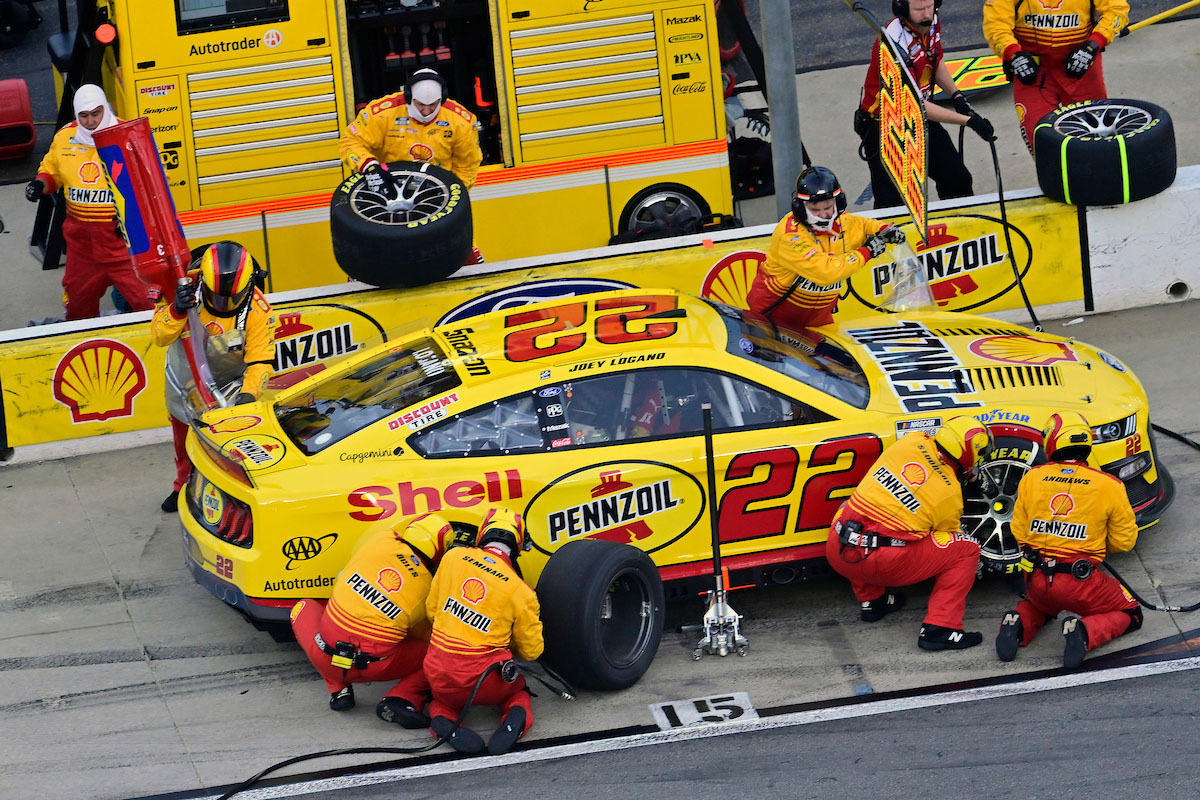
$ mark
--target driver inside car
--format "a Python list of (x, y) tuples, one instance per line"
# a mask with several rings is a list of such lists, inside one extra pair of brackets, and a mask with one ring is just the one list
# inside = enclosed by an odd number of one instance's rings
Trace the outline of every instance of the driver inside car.
[(697, 429), (694, 418), (698, 407), (695, 394), (684, 377), (667, 374), (641, 379), (640, 394), (641, 401), (630, 421), (632, 438), (642, 438), (650, 436), (665, 436)]

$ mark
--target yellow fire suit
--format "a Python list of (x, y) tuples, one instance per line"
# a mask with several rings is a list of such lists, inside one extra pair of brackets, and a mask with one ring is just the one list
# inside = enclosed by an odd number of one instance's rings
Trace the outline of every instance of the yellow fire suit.
[[(812, 230), (789, 214), (780, 221), (773, 232), (764, 263), (760, 267), (747, 297), (750, 309), (763, 313), (775, 305), (769, 316), (778, 324), (792, 329), (830, 324), (845, 279), (867, 264), (871, 257), (864, 245), (867, 236), (879, 232), (886, 223), (848, 213), (841, 213), (830, 234)], [(788, 293), (795, 282), (797, 287)]]
[(1021, 623), (1020, 647), (1026, 646), (1046, 622), (1064, 610), (1078, 614), (1086, 634), (1086, 650), (1090, 651), (1116, 637), (1139, 628), (1143, 619), (1139, 605), (1116, 579), (1096, 567), (1110, 552), (1130, 551), (1137, 542), (1138, 531), (1134, 513), (1122, 482), (1115, 477), (1078, 461), (1051, 462), (1031, 469), (1020, 481), (1010, 531), (1019, 543), (1037, 551), (1037, 565), (1026, 580), (1025, 597), (1016, 607)]
[[(508, 558), (492, 549), (454, 548), (444, 556), (435, 575), (425, 607), (434, 627), (424, 666), (433, 696), (429, 716), (456, 720), (479, 678), (490, 666), (515, 657), (531, 661), (541, 656), (544, 646), (539, 604), (535, 593), (516, 572)], [(513, 682), (506, 682), (495, 669), (480, 684), (472, 705), (499, 706), (502, 717), (515, 707), (521, 707), (526, 713), (525, 733), (533, 727), (533, 714), (524, 678), (518, 674)]]
[[(868, 470), (862, 482), (836, 514), (827, 539), (826, 555), (831, 567), (849, 580), (859, 602), (875, 600), (892, 587), (909, 585), (934, 578), (924, 623), (957, 630), (962, 629), (966, 596), (974, 582), (980, 551), (979, 544), (959, 531), (963, 505), (961, 484), (952, 467), (944, 461), (932, 437), (922, 432), (910, 432), (886, 450)], [(866, 534), (878, 534), (894, 542), (879, 546), (841, 542), (844, 525), (858, 522)]]
[(473, 113), (453, 100), (445, 100), (430, 123), (421, 123), (409, 117), (403, 92), (398, 92), (375, 101), (361, 111), (353, 123), (343, 131), (340, 141), (340, 151), (344, 164), (358, 172), (373, 159), (385, 163), (400, 161), (427, 162), (452, 171), (468, 189), (472, 186), (482, 160), (479, 138), (480, 125)]

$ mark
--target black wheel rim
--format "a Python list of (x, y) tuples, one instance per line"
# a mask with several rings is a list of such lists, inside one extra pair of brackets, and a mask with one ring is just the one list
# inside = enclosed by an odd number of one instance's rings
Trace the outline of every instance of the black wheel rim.
[(391, 198), (369, 188), (366, 181), (362, 181), (350, 192), (349, 205), (357, 215), (378, 224), (387, 225), (404, 225), (431, 217), (445, 209), (451, 196), (449, 185), (434, 175), (421, 172), (397, 173), (398, 197)]
[(605, 658), (615, 669), (626, 669), (635, 664), (646, 652), (651, 644), (651, 636), (654, 629), (654, 609), (649, 587), (641, 575), (633, 570), (625, 570), (616, 575), (610, 585), (601, 606), (599, 624), (601, 650)]
[(964, 531), (980, 542), (982, 559), (996, 567), (1020, 558), (1020, 550), (1010, 531), (1010, 525), (1019, 481), (1031, 467), (1026, 461), (1005, 458), (988, 462), (980, 467), (982, 477), (978, 483), (970, 485), (964, 495), (964, 512), (961, 520)]
[(1069, 136), (1100, 136), (1111, 137), (1131, 134), (1144, 129), (1152, 123), (1153, 118), (1149, 111), (1138, 107), (1116, 103), (1094, 104), (1066, 111), (1054, 121), (1054, 129), (1061, 134)]
[(679, 192), (665, 190), (646, 196), (632, 210), (628, 225), (629, 230), (644, 230), (650, 228), (668, 230), (683, 230), (689, 222), (698, 221), (703, 215), (701, 208), (693, 199)]

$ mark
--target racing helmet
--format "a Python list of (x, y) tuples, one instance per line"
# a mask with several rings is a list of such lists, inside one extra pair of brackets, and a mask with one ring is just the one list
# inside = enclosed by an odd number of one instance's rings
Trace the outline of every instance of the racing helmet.
[(417, 516), (409, 521), (402, 533), (397, 532), (398, 538), (406, 542), (416, 551), (426, 558), (430, 565), (436, 565), (447, 550), (454, 545), (456, 533), (451, 524), (443, 517), (435, 513), (426, 513)]
[(509, 546), (511, 557), (515, 560), (521, 551), (531, 549), (531, 543), (525, 535), (523, 519), (519, 513), (514, 512), (507, 508), (498, 506), (490, 509), (479, 530), (477, 547), (484, 548), (490, 543), (499, 543)]
[(202, 299), (207, 310), (214, 315), (224, 317), (232, 316), (238, 312), (253, 291), (255, 274), (258, 265), (248, 251), (238, 243), (229, 241), (218, 241), (205, 248), (199, 257)]
[(934, 437), (935, 443), (950, 457), (951, 461), (959, 466), (963, 475), (973, 475), (979, 464), (989, 456), (994, 445), (993, 435), (985, 424), (970, 416), (959, 416), (951, 419), (941, 426)]
[[(823, 166), (809, 166), (798, 175), (791, 205), (792, 214), (796, 221), (810, 227), (817, 226), (829, 226), (848, 206), (848, 202), (837, 178), (833, 171)], [(811, 217), (805, 204), (809, 202), (818, 202), (835, 199), (836, 209), (834, 216), (828, 221)]]
[(1091, 429), (1085, 418), (1076, 412), (1058, 412), (1051, 416), (1042, 432), (1047, 458), (1057, 460), (1086, 460), (1093, 446), (1093, 437)]

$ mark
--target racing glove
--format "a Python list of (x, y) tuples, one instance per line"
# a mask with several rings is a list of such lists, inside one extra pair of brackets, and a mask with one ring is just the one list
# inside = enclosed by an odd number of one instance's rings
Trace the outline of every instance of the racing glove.
[(28, 183), (25, 189), (25, 197), (27, 201), (36, 203), (45, 195), (45, 184), (42, 180), (35, 178)]
[(878, 235), (884, 242), (892, 244), (899, 244), (906, 241), (906, 236), (904, 231), (895, 226), (889, 225), (881, 230)]
[(1079, 79), (1086, 73), (1091, 66), (1098, 52), (1098, 45), (1090, 39), (1070, 52), (1065, 62), (1065, 73), (1072, 78)]
[(1023, 552), (1019, 560), (1005, 564), (1002, 570), (1003, 574), (1010, 575), (1015, 575), (1023, 573), (1032, 573), (1034, 566), (1034, 562)]
[(257, 402), (257, 399), (251, 394), (247, 392), (240, 392), (236, 397), (233, 404), (238, 405)]
[(1018, 51), (1009, 61), (1005, 62), (1004, 71), (1010, 78), (1015, 77), (1026, 85), (1031, 85), (1035, 82), (1039, 68), (1038, 64), (1032, 55), (1024, 51)]
[(996, 140), (993, 126), (988, 120), (977, 113), (972, 113), (966, 125), (975, 132), (986, 142), (991, 142)]
[(384, 166), (377, 161), (373, 162), (363, 170), (369, 190), (385, 195), (383, 196), (390, 200), (398, 197), (398, 191), (396, 180)]
[(878, 235), (872, 234), (867, 237), (863, 245), (869, 254), (869, 258), (875, 258), (883, 254), (886, 248), (885, 240)]
[(962, 91), (960, 90), (954, 93), (952, 98), (956, 112), (969, 117), (975, 113), (973, 108)]
[(181, 283), (177, 286), (173, 302), (173, 308), (176, 313), (181, 316), (186, 315), (188, 311), (198, 305), (196, 286), (190, 282)]

